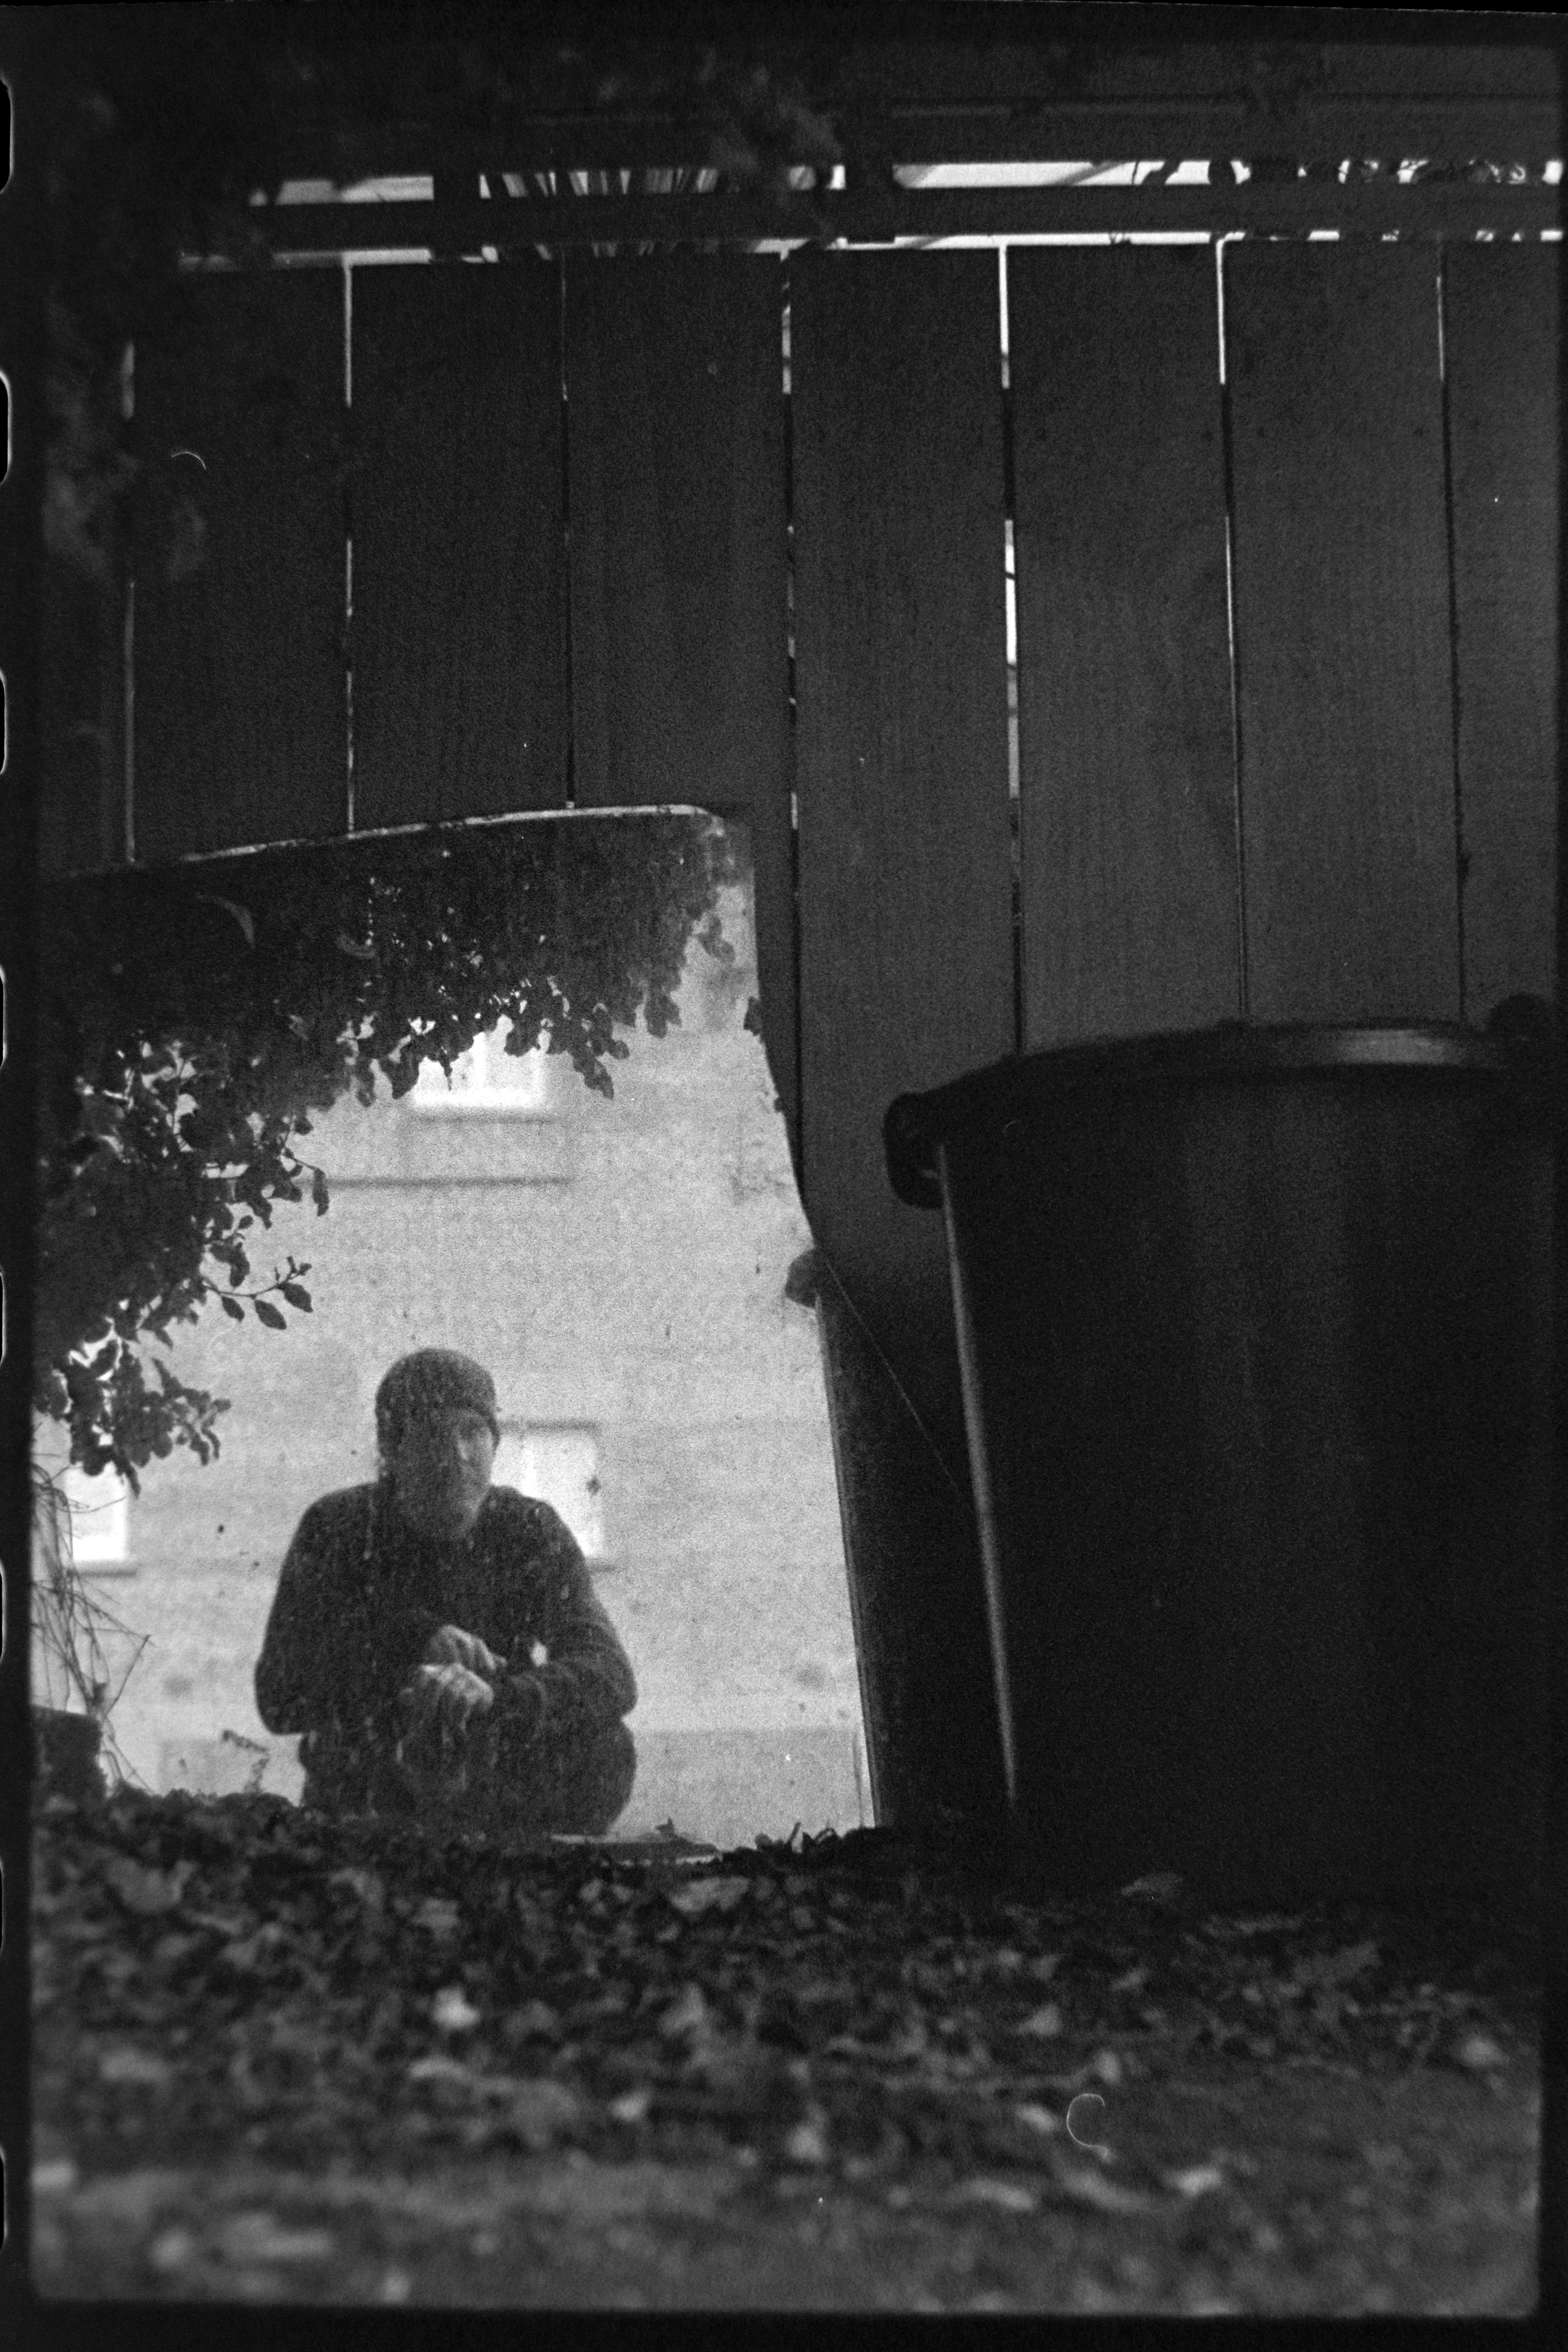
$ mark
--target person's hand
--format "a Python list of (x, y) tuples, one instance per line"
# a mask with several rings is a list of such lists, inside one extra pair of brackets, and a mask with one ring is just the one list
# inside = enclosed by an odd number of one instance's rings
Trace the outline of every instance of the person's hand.
[(504, 1669), (505, 1660), (496, 1655), (479, 1637), (454, 1624), (445, 1624), (430, 1639), (424, 1653), (424, 1664), (438, 1667), (456, 1665), (478, 1675), (489, 1677)]
[(420, 1664), (402, 1697), (405, 1711), (417, 1729), (436, 1725), (444, 1730), (461, 1731), (474, 1717), (486, 1713), (495, 1705), (495, 1692), (480, 1674), (455, 1662)]
[(398, 1697), (405, 1727), (397, 1744), (397, 1765), (403, 1778), (423, 1806), (454, 1804), (466, 1796), (472, 1770), (484, 1771), (486, 1743), (479, 1727), (495, 1705), (495, 1694), (483, 1677), (459, 1664), (422, 1664)]

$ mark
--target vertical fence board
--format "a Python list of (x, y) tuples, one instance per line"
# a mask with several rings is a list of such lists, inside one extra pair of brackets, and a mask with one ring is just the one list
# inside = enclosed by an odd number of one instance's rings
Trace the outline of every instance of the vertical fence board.
[[(914, 1268), (925, 1286), (944, 1257), (936, 1221), (895, 1201), (886, 1177), (879, 1122), (895, 1093), (938, 1083), (1014, 1045), (998, 333), (995, 264), (991, 255), (831, 256), (806, 253), (792, 268), (797, 720), (805, 1174), (813, 1224), (853, 1290), (909, 1296)], [(944, 1272), (939, 1290), (942, 1341), (952, 1349)]]
[(137, 339), (135, 422), (145, 461), (135, 551), (134, 833), (140, 860), (342, 830), (347, 818), (342, 470), (343, 402), (342, 281), (337, 271), (279, 272), (256, 277), (201, 278), (172, 291), (163, 331)]
[(610, 261), (574, 254), (567, 259), (566, 322), (574, 797), (579, 807), (693, 803), (746, 815), (753, 853), (761, 992), (768, 1053), (793, 1132), (798, 1118), (785, 598), (787, 555), (781, 334), (782, 270), (776, 258), (687, 254)]
[(514, 267), (372, 268), (354, 272), (353, 303), (354, 822), (358, 829), (553, 807), (566, 803), (565, 597), (559, 278), (552, 265), (520, 263)]
[(1561, 453), (1558, 402), (1560, 247), (1488, 243), (1453, 246), (1447, 256), (1446, 342), (1451, 450), (1461, 830), (1468, 866), (1463, 884), (1466, 1017), (1482, 1023), (1497, 1003), (1513, 992), (1553, 995), (1557, 772), (1558, 540)]
[(1123, 249), (1015, 249), (1008, 257), (1018, 613), (1021, 878), (1025, 1042), (1030, 1047), (1212, 1023), (1239, 1011), (1235, 789), (1226, 573), (1224, 463), (1215, 271), (1210, 252)]
[(566, 299), (570, 448), (575, 798), (581, 806), (751, 802), (760, 782), (773, 799), (788, 772), (784, 590), (786, 564), (779, 263), (765, 257), (686, 255), (627, 260), (570, 257)]
[(117, 562), (101, 577), (55, 550), (45, 553), (38, 608), (41, 647), (39, 687), (42, 725), (39, 860), (44, 872), (86, 872), (121, 864), (126, 856), (126, 781), (123, 726), (123, 581)]
[(1232, 420), (1246, 945), (1250, 1013), (1260, 1019), (1454, 1018), (1459, 1006), (1449, 613), (1435, 257), (1429, 248), (1376, 244), (1240, 242), (1226, 255), (1226, 326)]
[(994, 257), (806, 254), (791, 264), (803, 1130), (805, 1205), (836, 1276), (826, 1333), (849, 1567), (866, 1644), (859, 1660), (880, 1815), (916, 1815), (929, 1798), (931, 1752), (963, 1752), (949, 1783), (949, 1801), (994, 1818), (1003, 1803), (1001, 1761), (943, 1235), (938, 1218), (897, 1202), (886, 1174), (880, 1124), (889, 1098), (1003, 1055), (1014, 1044), (999, 346)]

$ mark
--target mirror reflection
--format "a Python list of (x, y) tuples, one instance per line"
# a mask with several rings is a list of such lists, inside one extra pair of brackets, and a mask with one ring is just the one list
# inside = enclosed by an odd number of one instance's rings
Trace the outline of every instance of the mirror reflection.
[[(869, 1819), (856, 1665), (815, 1316), (785, 1296), (788, 1269), (810, 1242), (757, 1024), (754, 933), (744, 828), (721, 829), (710, 945), (692, 932), (662, 1034), (629, 1028), (606, 1100), (545, 1031), (520, 1054), (510, 1014), (418, 1057), (405, 1092), (379, 1067), (363, 1100), (346, 1092), (295, 1131), (297, 1199), (272, 1196), (268, 1223), (241, 1206), (205, 1265), (197, 1313), (143, 1351), (188, 1396), (227, 1400), (209, 1423), (217, 1449), (162, 1441), (135, 1475), (68, 1463), (68, 1424), (40, 1423), (38, 1465), (56, 1479), (60, 1523), (114, 1657), (96, 1681), (124, 1677), (106, 1717), (109, 1755), (137, 1785), (216, 1794), (258, 1788), (334, 1810), (418, 1811), (476, 1828), (648, 1834), (661, 1823), (721, 1844)], [(185, 1130), (205, 1114), (200, 1078), (186, 1076)], [(42, 1639), (40, 1680), (62, 1675)]]

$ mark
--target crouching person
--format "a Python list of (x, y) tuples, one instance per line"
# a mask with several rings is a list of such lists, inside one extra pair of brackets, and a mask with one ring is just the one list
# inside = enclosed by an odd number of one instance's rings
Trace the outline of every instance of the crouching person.
[(624, 1717), (637, 1703), (634, 1674), (568, 1528), (546, 1503), (490, 1484), (499, 1430), (492, 1379), (476, 1361), (449, 1350), (425, 1349), (399, 1360), (384, 1377), (375, 1399), (378, 1480), (328, 1495), (306, 1510), (285, 1559), (255, 1677), (258, 1709), (270, 1731), (303, 1734), (304, 1803), (338, 1813), (416, 1814), (442, 1832), (474, 1830), (510, 1838), (605, 1832), (626, 1805), (635, 1778), (635, 1746)]

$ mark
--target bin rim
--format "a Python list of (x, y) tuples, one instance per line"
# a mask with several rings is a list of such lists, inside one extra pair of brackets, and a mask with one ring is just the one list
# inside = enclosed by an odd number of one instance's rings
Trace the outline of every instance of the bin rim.
[(938, 1146), (954, 1128), (968, 1121), (1026, 1115), (1060, 1095), (1084, 1088), (1341, 1076), (1351, 1073), (1402, 1076), (1447, 1074), (1479, 1079), (1518, 1070), (1521, 1055), (1513, 1040), (1454, 1023), (1415, 1022), (1255, 1024), (1234, 1019), (1208, 1028), (1100, 1039), (1007, 1055), (931, 1090), (901, 1094), (889, 1104), (882, 1125), (889, 1174), (895, 1193), (910, 1206), (942, 1206), (936, 1156)]

